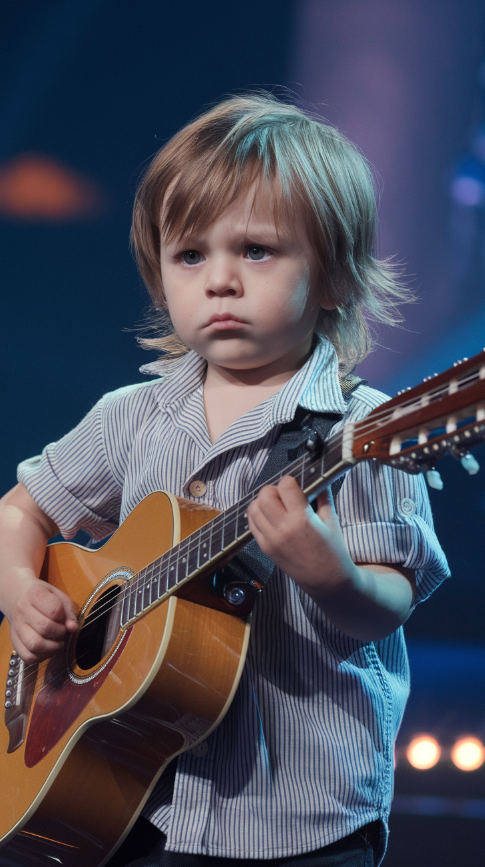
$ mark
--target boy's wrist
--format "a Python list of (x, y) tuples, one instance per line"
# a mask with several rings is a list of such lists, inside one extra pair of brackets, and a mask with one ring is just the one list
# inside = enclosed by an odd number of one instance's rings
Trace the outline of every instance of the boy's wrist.
[(3, 585), (0, 594), (0, 609), (10, 623), (16, 604), (20, 597), (26, 593), (31, 586), (36, 586), (40, 579), (36, 575), (34, 571), (29, 567), (18, 567), (10, 572), (2, 583)]

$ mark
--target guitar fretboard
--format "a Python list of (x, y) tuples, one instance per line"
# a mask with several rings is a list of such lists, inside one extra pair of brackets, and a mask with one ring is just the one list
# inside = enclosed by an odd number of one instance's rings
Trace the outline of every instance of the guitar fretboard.
[[(125, 585), (122, 602), (121, 623), (122, 628), (175, 591), (179, 586), (197, 575), (217, 569), (224, 557), (235, 554), (253, 538), (248, 528), (247, 509), (264, 485), (276, 485), (285, 475), (293, 476), (303, 491), (314, 488), (316, 496), (319, 481), (321, 491), (336, 477), (335, 467), (341, 468), (342, 434), (338, 433), (330, 438), (324, 450), (316, 457), (312, 457), (308, 452), (296, 459), (281, 471), (189, 536), (133, 576)], [(325, 473), (324, 464), (328, 467)]]

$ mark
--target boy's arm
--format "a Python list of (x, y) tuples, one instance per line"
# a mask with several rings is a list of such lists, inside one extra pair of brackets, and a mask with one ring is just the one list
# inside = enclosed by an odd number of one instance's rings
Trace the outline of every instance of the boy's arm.
[(23, 485), (19, 484), (0, 500), (0, 609), (10, 622), (12, 643), (19, 654), (27, 663), (35, 662), (61, 651), (67, 633), (77, 630), (77, 616), (74, 605), (66, 594), (38, 578), (42, 565), (48, 539), (58, 533), (58, 527), (38, 506)]
[(265, 487), (248, 509), (249, 527), (260, 547), (281, 568), (321, 607), (332, 623), (348, 636), (365, 641), (377, 641), (389, 635), (409, 617), (413, 609), (415, 587), (413, 571), (398, 565), (367, 564), (357, 565), (352, 561), (346, 548), (331, 498), (326, 492), (319, 497), (316, 515), (293, 477), (285, 476), (278, 485)]

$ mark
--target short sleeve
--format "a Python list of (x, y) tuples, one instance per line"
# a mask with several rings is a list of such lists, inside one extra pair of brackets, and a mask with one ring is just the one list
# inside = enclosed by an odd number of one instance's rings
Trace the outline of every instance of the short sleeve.
[(122, 486), (114, 472), (106, 451), (103, 432), (103, 418), (105, 397), (95, 405), (78, 426), (57, 442), (47, 445), (41, 455), (26, 460), (18, 466), (17, 478), (27, 489), (40, 508), (55, 522), (64, 538), (71, 539), (79, 529), (86, 529), (94, 539), (100, 539), (113, 532), (118, 525), (122, 491)]
[(423, 474), (411, 475), (376, 462), (360, 462), (348, 474), (337, 498), (337, 510), (348, 550), (355, 563), (395, 563), (416, 570), (416, 603), (425, 600), (450, 573), (446, 559), (434, 531), (431, 510)]

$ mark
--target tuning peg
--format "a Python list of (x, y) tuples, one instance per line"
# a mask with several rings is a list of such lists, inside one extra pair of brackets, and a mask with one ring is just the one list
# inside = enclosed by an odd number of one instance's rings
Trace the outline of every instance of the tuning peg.
[(474, 457), (469, 453), (465, 453), (460, 459), (461, 464), (468, 474), (474, 475), (479, 472), (480, 467), (478, 463)]
[(430, 487), (437, 490), (443, 490), (443, 482), (440, 474), (436, 469), (431, 469), (426, 472), (426, 479), (429, 486)]

